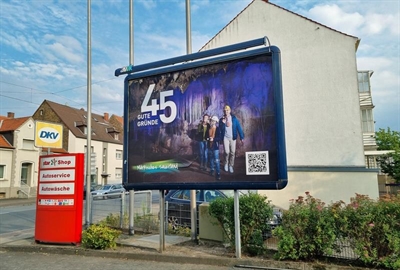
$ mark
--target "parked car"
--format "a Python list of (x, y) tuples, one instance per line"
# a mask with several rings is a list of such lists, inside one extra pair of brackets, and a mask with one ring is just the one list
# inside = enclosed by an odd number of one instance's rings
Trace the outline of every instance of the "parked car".
[[(168, 223), (172, 225), (172, 228), (176, 228), (179, 226), (187, 227), (191, 227), (190, 195), (190, 190), (170, 190), (165, 197), (165, 201), (167, 202), (167, 211), (166, 212)], [(232, 191), (228, 190), (227, 191), (219, 190), (196, 190), (197, 219), (197, 224), (199, 225), (198, 209), (198, 205), (204, 202), (211, 202), (217, 198), (223, 198), (232, 197), (233, 195)], [(282, 213), (279, 208), (273, 207), (273, 217), (266, 221), (269, 226), (269, 229), (263, 233), (264, 240), (272, 236), (272, 230), (281, 224), (282, 220)], [(250, 191), (240, 191), (240, 193), (246, 193)]]
[[(190, 227), (191, 225), (190, 194), (190, 190), (170, 190), (165, 197), (166, 205), (167, 209), (166, 214), (168, 222), (174, 228), (179, 226)], [(224, 198), (228, 197), (223, 191), (219, 190), (196, 190), (196, 204), (197, 206), (204, 202), (211, 202), (217, 198)], [(198, 221), (198, 210), (197, 212), (197, 223)]]
[(122, 184), (106, 184), (91, 192), (93, 199), (98, 199), (100, 198), (105, 199), (115, 197), (120, 197), (121, 195), (121, 193), (125, 193), (126, 191)]
[(282, 218), (283, 214), (281, 209), (273, 207), (273, 217), (268, 220), (267, 221), (267, 225), (268, 223), (269, 227), (267, 231), (263, 233), (263, 236), (264, 240), (268, 238), (272, 237), (272, 230), (274, 229), (282, 223)]
[[(91, 192), (96, 190), (98, 187), (98, 185), (91, 184), (90, 189)], [(85, 184), (84, 186), (83, 191), (83, 198), (85, 201), (86, 197), (86, 192), (87, 188)]]

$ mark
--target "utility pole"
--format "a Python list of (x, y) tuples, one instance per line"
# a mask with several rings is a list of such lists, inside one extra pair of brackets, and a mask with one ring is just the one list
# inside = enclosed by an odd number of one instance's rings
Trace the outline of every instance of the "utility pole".
[[(191, 240), (196, 240), (197, 238), (197, 225), (196, 204), (196, 190), (191, 190), (190, 193), (190, 198), (191, 220)], [(186, 0), (186, 40), (187, 54), (191, 54), (192, 52), (191, 35), (191, 27), (190, 4), (190, 0)]]
[(91, 198), (91, 192), (90, 194), (91, 188), (91, 133), (92, 135), (91, 126), (91, 98), (92, 100), (91, 91), (91, 0), (87, 0), (87, 136), (86, 159), (86, 207), (85, 222), (86, 228), (90, 226), (91, 202), (90, 204)]

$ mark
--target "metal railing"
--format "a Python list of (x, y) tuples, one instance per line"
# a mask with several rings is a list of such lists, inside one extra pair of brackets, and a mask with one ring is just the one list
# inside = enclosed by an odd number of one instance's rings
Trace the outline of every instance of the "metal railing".
[[(103, 199), (103, 196), (91, 196), (89, 201), (91, 204), (91, 224), (105, 220), (114, 221), (114, 227), (125, 230), (129, 229), (129, 193), (123, 193), (115, 196), (115, 198)], [(156, 234), (160, 233), (159, 207), (160, 208), (158, 196), (153, 197), (153, 192), (150, 190), (134, 192), (134, 225), (135, 231), (141, 231), (145, 233), (152, 233)], [(190, 211), (182, 208), (172, 214), (168, 211), (169, 207), (167, 201), (164, 208), (165, 210), (165, 233), (168, 234), (168, 223), (174, 227), (178, 227), (183, 224), (190, 225)], [(354, 251), (349, 241), (337, 240), (337, 251), (332, 254), (325, 256), (347, 260), (356, 260), (360, 257)], [(265, 241), (267, 249), (273, 250), (277, 250), (279, 243), (279, 239), (272, 237), (268, 237)], [(199, 230), (199, 215), (197, 229)]]
[(20, 193), (21, 193), (25, 196), (22, 197), (25, 197), (30, 198), (31, 196), (30, 191), (31, 193), (31, 187), (29, 185), (22, 183), (21, 184), (21, 185), (19, 189)]
[[(88, 201), (91, 205), (90, 209), (91, 211), (89, 220), (91, 224), (97, 223), (101, 221), (107, 221), (112, 223), (122, 229), (128, 228), (129, 224), (128, 209), (129, 211), (129, 193), (115, 193), (117, 194), (97, 195), (91, 195)], [(146, 215), (150, 215), (154, 212), (158, 213), (159, 205), (152, 202), (152, 190), (146, 190), (144, 191), (134, 191), (134, 210), (133, 212), (136, 218), (138, 218)]]

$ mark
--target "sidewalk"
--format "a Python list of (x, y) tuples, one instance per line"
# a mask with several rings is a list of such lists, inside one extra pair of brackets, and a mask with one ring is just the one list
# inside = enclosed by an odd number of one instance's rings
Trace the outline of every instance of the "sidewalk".
[(303, 262), (279, 261), (264, 258), (243, 256), (239, 259), (234, 257), (234, 253), (228, 251), (224, 248), (211, 248), (204, 243), (196, 244), (187, 237), (175, 236), (166, 236), (165, 250), (161, 251), (159, 241), (159, 235), (152, 235), (144, 236), (136, 235), (132, 236), (128, 235), (123, 235), (117, 242), (117, 246), (115, 249), (99, 250), (86, 249), (80, 246), (70, 245), (36, 243), (33, 236), (0, 245), (0, 252), (42, 253), (47, 254), (53, 254), (72, 255), (89, 257), (101, 257), (130, 260), (149, 261), (182, 264), (196, 264), (209, 265), (211, 270), (213, 266), (223, 266), (247, 269), (261, 269), (278, 270), (290, 269), (313, 270), (317, 269), (332, 270), (369, 270), (367, 268), (343, 266), (332, 264), (327, 264), (316, 262)]
[(36, 202), (36, 197), (32, 197), (28, 198), (14, 198), (0, 199), (0, 207), (11, 206), (24, 205), (28, 205), (35, 204)]

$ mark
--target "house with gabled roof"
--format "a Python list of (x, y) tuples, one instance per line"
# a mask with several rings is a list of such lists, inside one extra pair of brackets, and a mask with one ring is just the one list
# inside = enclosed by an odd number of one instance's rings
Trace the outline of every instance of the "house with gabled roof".
[[(342, 200), (348, 202), (356, 193), (366, 195), (375, 200), (379, 195), (376, 170), (366, 168), (364, 151), (360, 104), (358, 88), (356, 53), (360, 39), (329, 27), (274, 4), (267, 0), (254, 0), (201, 48), (202, 51), (264, 37), (272, 45), (277, 46), (280, 50), (282, 73), (284, 116), (288, 172), (288, 186), (281, 190), (259, 191), (275, 204), (284, 208), (288, 207), (291, 200), (308, 192), (313, 196), (327, 202)], [(235, 113), (233, 103), (231, 112)]]
[[(123, 140), (123, 133), (110, 122), (108, 113), (101, 115), (93, 113), (91, 115), (91, 148), (89, 152), (91, 153), (91, 180), (93, 185), (112, 183), (118, 183), (122, 182), (122, 162)], [(35, 112), (32, 117), (36, 121), (41, 121), (63, 125), (63, 150), (69, 153), (87, 153), (87, 140), (88, 124), (87, 113), (83, 108), (79, 109), (74, 108), (47, 100), (44, 100)]]
[(27, 197), (36, 196), (37, 181), (38, 175), (38, 169), (39, 149), (34, 146), (34, 120), (30, 117), (14, 118), (14, 113), (9, 112), (7, 116), (0, 116), (0, 198)]

